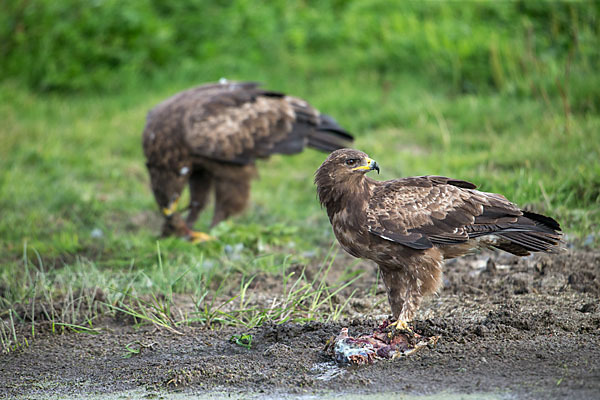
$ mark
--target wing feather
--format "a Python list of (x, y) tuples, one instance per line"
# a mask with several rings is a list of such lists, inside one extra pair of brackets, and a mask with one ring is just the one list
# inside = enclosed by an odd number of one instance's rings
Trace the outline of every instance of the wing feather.
[(218, 85), (209, 85), (182, 92), (157, 107), (164, 111), (168, 105), (168, 113), (182, 113), (181, 120), (184, 141), (191, 150), (192, 155), (241, 164), (251, 163), (257, 158), (265, 158), (274, 153), (292, 154), (302, 151), (307, 145), (311, 145), (312, 137), (316, 139), (316, 148), (330, 151), (348, 145), (352, 140), (352, 136), (336, 125), (339, 131), (335, 131), (329, 118), (325, 120), (324, 138), (318, 134), (321, 121), (321, 114), (304, 100), (285, 95), (281, 93), (260, 89), (256, 84), (227, 83)]
[(527, 255), (531, 251), (549, 251), (561, 242), (560, 225), (553, 218), (521, 210), (502, 195), (477, 191), (474, 185), (464, 181), (454, 180), (449, 178), (424, 176), (390, 181), (376, 187), (370, 200), (367, 216), (370, 233), (380, 237), (416, 249), (423, 249), (438, 245), (451, 245), (464, 243), (472, 239), (488, 235), (495, 237), (488, 245), (502, 249), (518, 255)]
[(436, 244), (445, 245), (464, 243), (475, 236), (489, 234), (501, 229), (494, 224), (499, 221), (505, 222), (517, 220), (522, 214), (518, 207), (501, 196), (477, 191), (474, 185), (468, 182), (435, 176), (425, 176), (389, 181), (375, 189), (369, 203), (367, 218), (370, 233), (415, 249), (429, 248)]
[(321, 114), (306, 101), (277, 92), (261, 89), (256, 82), (226, 82), (205, 85), (183, 91), (161, 102), (148, 113), (145, 132), (144, 146), (146, 153), (155, 152), (161, 160), (166, 158), (165, 147), (176, 148), (193, 156), (240, 164), (252, 163), (256, 158), (265, 158), (274, 153), (292, 154), (300, 152), (307, 146), (330, 152), (339, 148), (348, 147), (353, 141), (353, 136), (344, 131), (331, 117)]

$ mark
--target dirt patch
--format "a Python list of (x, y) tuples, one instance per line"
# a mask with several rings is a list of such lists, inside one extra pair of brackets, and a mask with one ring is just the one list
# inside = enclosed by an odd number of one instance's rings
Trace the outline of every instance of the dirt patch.
[[(463, 258), (447, 264), (444, 289), (439, 295), (426, 300), (414, 322), (415, 330), (425, 335), (441, 335), (439, 342), (408, 357), (358, 368), (337, 367), (323, 349), (327, 340), (348, 326), (351, 335), (371, 332), (388, 311), (382, 286), (378, 285), (375, 270), (355, 285), (360, 291), (349, 305), (353, 320), (332, 324), (322, 323), (267, 325), (248, 331), (229, 328), (214, 330), (193, 327), (183, 328), (183, 336), (148, 326), (137, 330), (122, 321), (107, 321), (100, 335), (70, 333), (61, 335), (40, 331), (27, 348), (0, 356), (0, 397), (49, 397), (57, 394), (76, 396), (123, 391), (142, 388), (147, 391), (226, 392), (264, 394), (274, 397), (319, 392), (349, 393), (398, 392), (411, 394), (454, 393), (495, 393), (502, 397), (587, 399), (600, 397), (600, 252), (569, 251), (561, 254), (536, 256), (522, 259), (497, 253), (487, 253)], [(254, 289), (262, 300), (276, 282), (264, 277), (256, 280)], [(243, 333), (252, 334), (252, 345), (248, 349), (230, 340), (231, 336)], [(335, 268), (352, 263), (352, 259), (340, 257)], [(138, 352), (126, 358), (128, 345)], [(373, 268), (360, 262), (353, 268)]]

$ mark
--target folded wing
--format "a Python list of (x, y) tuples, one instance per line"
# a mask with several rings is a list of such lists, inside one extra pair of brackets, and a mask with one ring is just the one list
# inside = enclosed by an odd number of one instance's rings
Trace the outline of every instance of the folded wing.
[(241, 164), (251, 163), (257, 158), (265, 158), (275, 153), (291, 154), (301, 152), (307, 145), (326, 152), (349, 146), (354, 139), (330, 117), (322, 114), (304, 100), (259, 88), (256, 83), (249, 82), (208, 85), (186, 91), (168, 100), (168, 104), (162, 104), (156, 108), (167, 107), (175, 113), (183, 109), (184, 114), (180, 121), (184, 135), (184, 139), (191, 150), (192, 154), (217, 160)]
[(377, 187), (370, 200), (367, 212), (367, 218), (370, 234), (416, 249), (426, 249), (435, 246), (450, 246), (465, 243), (473, 239), (493, 235), (495, 239), (489, 241), (489, 245), (519, 255), (525, 255), (532, 251), (547, 251), (560, 242), (560, 226), (551, 218), (521, 210), (502, 195), (477, 191), (472, 183), (438, 176), (425, 176), (389, 181)]

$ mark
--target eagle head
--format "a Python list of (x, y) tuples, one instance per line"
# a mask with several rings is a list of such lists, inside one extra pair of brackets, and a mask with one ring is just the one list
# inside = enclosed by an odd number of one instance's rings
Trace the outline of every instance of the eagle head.
[(340, 191), (348, 190), (350, 192), (359, 187), (358, 183), (363, 179), (365, 174), (372, 170), (376, 170), (379, 174), (379, 167), (377, 162), (368, 157), (368, 155), (360, 151), (352, 149), (340, 149), (331, 153), (318, 169), (315, 174), (315, 181), (319, 198), (323, 205), (336, 201), (342, 193)]
[(367, 154), (357, 150), (344, 148), (332, 152), (319, 168), (316, 173), (316, 184), (320, 175), (326, 174), (331, 179), (338, 181), (343, 181), (358, 175), (363, 175), (371, 170), (375, 170), (379, 173), (380, 169), (376, 161), (369, 158)]

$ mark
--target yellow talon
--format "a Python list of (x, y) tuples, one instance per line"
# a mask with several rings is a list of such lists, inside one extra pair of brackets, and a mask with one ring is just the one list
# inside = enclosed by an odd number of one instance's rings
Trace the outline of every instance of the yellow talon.
[(412, 329), (409, 326), (407, 322), (401, 319), (399, 319), (387, 327), (392, 330), (388, 334), (389, 337), (393, 337), (397, 331), (411, 333), (413, 333)]
[(191, 231), (188, 236), (188, 238), (193, 244), (214, 240), (216, 239), (212, 236), (207, 234), (208, 233), (201, 232)]

